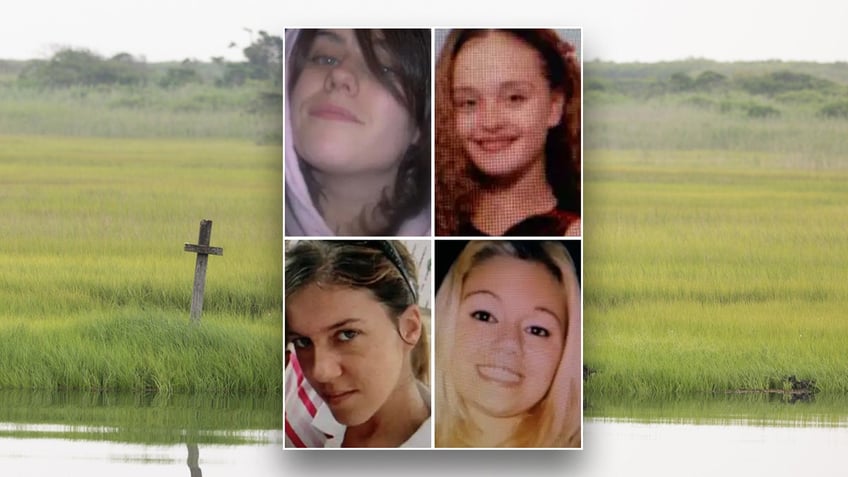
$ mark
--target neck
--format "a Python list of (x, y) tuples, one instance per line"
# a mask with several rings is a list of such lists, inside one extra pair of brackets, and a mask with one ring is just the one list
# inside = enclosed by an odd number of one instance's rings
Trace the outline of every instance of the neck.
[(547, 212), (554, 208), (557, 202), (551, 187), (547, 181), (545, 170), (545, 159), (543, 154), (539, 159), (533, 161), (528, 168), (515, 175), (500, 179), (496, 179), (484, 185), (483, 189), (476, 194), (471, 221), (478, 229), (487, 234), (497, 236), (502, 235), (513, 225), (530, 216)]
[(420, 393), (415, 380), (411, 376), (392, 392), (386, 402), (371, 419), (360, 425), (347, 428), (342, 447), (398, 447), (412, 436), (430, 415), (430, 411)]
[(369, 235), (388, 226), (388, 218), (379, 206), (383, 197), (392, 197), (397, 173), (398, 164), (388, 169), (352, 175), (348, 174), (336, 175), (323, 173), (316, 170), (311, 171), (318, 193), (314, 195), (316, 199), (316, 206), (330, 228), (340, 235)]
[(476, 437), (475, 447), (502, 447), (513, 435), (521, 420), (521, 416), (501, 417), (495, 417), (487, 414), (481, 410), (470, 405), (469, 412), (471, 420), (479, 429), (479, 433)]

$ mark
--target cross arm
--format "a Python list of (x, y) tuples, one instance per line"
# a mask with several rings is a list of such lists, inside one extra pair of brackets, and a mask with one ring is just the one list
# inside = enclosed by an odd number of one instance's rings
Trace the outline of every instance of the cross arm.
[(184, 246), (184, 251), (188, 252), (192, 252), (200, 254), (214, 255), (223, 256), (223, 248), (219, 247), (214, 247), (206, 245), (199, 245), (195, 244), (185, 243)]

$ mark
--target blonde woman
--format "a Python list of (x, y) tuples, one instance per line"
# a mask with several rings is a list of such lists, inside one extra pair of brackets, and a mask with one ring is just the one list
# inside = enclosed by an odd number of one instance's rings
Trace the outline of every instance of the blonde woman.
[(436, 402), (438, 407), (436, 427), (436, 447), (581, 447), (581, 329), (579, 285), (572, 260), (562, 243), (530, 241), (471, 241), (464, 249), (449, 270), (436, 295)]

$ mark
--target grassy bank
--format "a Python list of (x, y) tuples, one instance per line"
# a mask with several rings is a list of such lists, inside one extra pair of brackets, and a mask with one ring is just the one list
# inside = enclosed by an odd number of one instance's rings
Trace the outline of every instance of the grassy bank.
[(258, 394), (234, 396), (211, 396), (207, 394), (182, 395), (174, 394), (48, 391), (0, 391), (0, 437), (31, 438), (47, 438), (140, 443), (150, 445), (170, 445), (182, 443), (217, 444), (234, 445), (267, 441), (268, 435), (262, 430), (278, 430), (282, 428), (281, 400), (278, 394)]
[[(282, 349), (280, 341), (282, 272), (280, 147), (260, 147), (247, 140), (153, 140), (19, 135), (0, 137), (0, 357), (0, 388), (149, 390), (173, 392), (194, 391), (270, 391), (280, 388)], [(198, 329), (187, 328), (195, 255), (183, 252), (183, 242), (196, 242), (200, 218), (213, 219), (212, 245), (224, 247), (224, 256), (209, 259), (203, 325)]]
[(667, 397), (660, 399), (635, 397), (631, 395), (608, 394), (588, 400), (585, 417), (651, 423), (678, 423), (721, 425), (736, 425), (743, 424), (759, 426), (804, 427), (814, 426), (841, 427), (846, 424), (846, 407), (848, 399), (844, 394), (823, 393), (808, 401), (794, 401), (788, 396), (773, 394), (702, 394)]
[(223, 314), (206, 315), (202, 326), (189, 326), (183, 313), (126, 308), (95, 313), (77, 313), (59, 318), (42, 319), (34, 323), (23, 320), (0, 320), (0, 388), (112, 391), (116, 390), (175, 393), (195, 393), (200, 392), (231, 393), (245, 392), (272, 393), (279, 391), (282, 356), (278, 323), (259, 321)]

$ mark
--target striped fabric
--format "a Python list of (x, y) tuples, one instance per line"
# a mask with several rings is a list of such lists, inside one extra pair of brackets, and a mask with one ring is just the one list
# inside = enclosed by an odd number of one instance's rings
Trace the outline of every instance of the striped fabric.
[(296, 353), (291, 353), (285, 369), (285, 411), (284, 415), (285, 427), (285, 447), (289, 448), (304, 447), (324, 447), (327, 437), (313, 426), (312, 422), (322, 402), (318, 394), (305, 378), (296, 357)]

